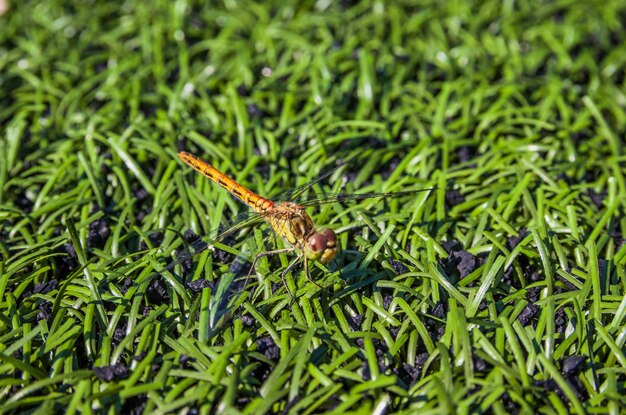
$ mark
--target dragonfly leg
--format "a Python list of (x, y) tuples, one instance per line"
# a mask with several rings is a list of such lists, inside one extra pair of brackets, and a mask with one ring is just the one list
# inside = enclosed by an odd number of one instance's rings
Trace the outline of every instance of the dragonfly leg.
[(284, 253), (289, 253), (294, 252), (295, 248), (284, 248), (286, 249), (281, 249), (263, 252), (258, 254), (255, 258), (252, 264), (246, 277), (246, 279), (244, 283), (244, 287), (246, 287), (247, 286), (247, 282), (250, 276), (254, 270), (257, 262), (260, 258), (267, 256)]
[(296, 259), (289, 264), (281, 274), (281, 278), (290, 296), (292, 301), (296, 299), (295, 298), (293, 294), (289, 288), (285, 277), (288, 272), (290, 272), (301, 259), (303, 255), (301, 252), (300, 256), (299, 254)]
[(308, 263), (308, 259), (305, 255), (304, 260), (304, 266), (305, 274), (308, 280), (317, 286), (318, 288), (323, 289), (323, 287), (315, 281), (312, 278), (309, 271)]

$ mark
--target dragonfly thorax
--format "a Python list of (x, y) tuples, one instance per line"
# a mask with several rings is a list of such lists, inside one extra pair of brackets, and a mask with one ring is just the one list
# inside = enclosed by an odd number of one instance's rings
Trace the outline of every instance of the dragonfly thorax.
[(319, 261), (324, 264), (332, 260), (337, 253), (336, 235), (332, 230), (328, 229), (317, 232), (310, 216), (306, 212), (304, 207), (290, 202), (283, 202), (274, 206), (275, 211), (271, 215), (267, 215), (267, 219), (278, 235), (280, 235), (290, 244), (296, 248), (303, 251), (308, 259)]

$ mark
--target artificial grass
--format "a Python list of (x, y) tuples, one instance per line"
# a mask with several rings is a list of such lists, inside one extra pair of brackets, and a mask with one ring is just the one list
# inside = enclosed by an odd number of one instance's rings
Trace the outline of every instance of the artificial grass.
[[(199, 413), (465, 413), (623, 413), (626, 324), (624, 217), (625, 51), (626, 4), (620, 1), (420, 2), (282, 2), (267, 3), (227, 2), (204, 7), (195, 2), (96, 2), (86, 4), (53, 0), (11, 4), (0, 25), (0, 412)], [(259, 227), (233, 236), (205, 252), (165, 269), (188, 250), (197, 235), (207, 235), (245, 209), (227, 193), (176, 160), (179, 149), (196, 153), (260, 194), (273, 197), (312, 180), (346, 160), (352, 161), (312, 189), (317, 193), (398, 191), (436, 187), (433, 191), (398, 197), (329, 204), (311, 212), (316, 223), (335, 229), (343, 250), (333, 265), (311, 269), (323, 291), (296, 272), (288, 278), (298, 297), (292, 303), (279, 275), (292, 257), (264, 258), (246, 289), (236, 281), (247, 272), (245, 258), (273, 246)]]

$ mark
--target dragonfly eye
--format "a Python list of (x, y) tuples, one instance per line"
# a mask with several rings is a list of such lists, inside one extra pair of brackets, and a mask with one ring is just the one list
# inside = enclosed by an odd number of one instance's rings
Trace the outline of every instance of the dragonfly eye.
[(326, 229), (320, 232), (316, 232), (311, 236), (309, 237), (305, 251), (306, 254), (309, 259), (321, 262), (322, 264), (326, 264), (332, 260), (336, 255), (338, 251), (336, 234), (330, 229)]
[(331, 247), (336, 245), (337, 240), (336, 235), (331, 229), (324, 229), (323, 233), (327, 240), (327, 246)]
[(309, 244), (310, 248), (313, 252), (317, 252), (325, 250), (328, 244), (327, 237), (323, 234), (319, 233), (315, 233), (314, 235), (309, 238)]

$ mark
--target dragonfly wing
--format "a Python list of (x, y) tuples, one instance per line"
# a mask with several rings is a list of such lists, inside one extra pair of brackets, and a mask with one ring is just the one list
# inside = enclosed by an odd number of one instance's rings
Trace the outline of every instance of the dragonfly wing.
[(278, 196), (276, 200), (280, 201), (284, 201), (289, 200), (289, 201), (296, 200), (303, 194), (308, 190), (312, 188), (316, 184), (322, 182), (344, 166), (348, 164), (351, 161), (346, 161), (335, 167), (324, 173), (316, 179), (298, 187), (294, 188), (282, 193)]
[(436, 187), (429, 188), (394, 192), (377, 192), (357, 194), (349, 193), (338, 193), (326, 195), (315, 194), (301, 200), (296, 201), (299, 205), (307, 207), (339, 202), (355, 200), (362, 200), (374, 198), (392, 198), (405, 196), (430, 191), (436, 189)]
[(263, 220), (263, 215), (253, 212), (246, 212), (239, 215), (230, 221), (211, 232), (208, 236), (201, 237), (190, 243), (188, 247), (183, 253), (179, 254), (179, 258), (166, 267), (164, 271), (169, 271), (177, 265), (190, 259), (199, 254), (214, 244), (221, 241), (230, 236)]

